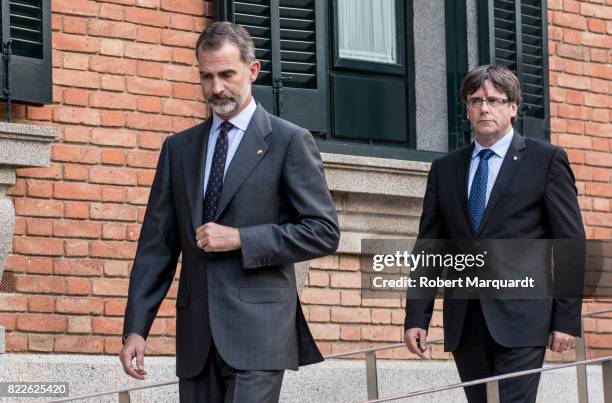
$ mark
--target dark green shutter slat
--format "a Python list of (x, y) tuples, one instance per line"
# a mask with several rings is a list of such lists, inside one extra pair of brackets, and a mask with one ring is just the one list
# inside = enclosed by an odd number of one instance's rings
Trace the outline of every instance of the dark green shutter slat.
[(235, 19), (236, 23), (248, 28), (256, 29), (260, 30), (260, 34), (255, 33), (255, 36), (265, 36), (266, 31), (270, 30), (267, 27), (268, 22), (268, 18), (260, 16), (249, 15), (247, 14), (235, 13)]
[(257, 4), (252, 4), (258, 2), (248, 2), (250, 3), (242, 2), (234, 2), (235, 8), (241, 12), (253, 15), (268, 15), (268, 6), (262, 4), (265, 3)]
[(316, 51), (316, 47), (315, 43), (311, 42), (298, 41), (288, 40), (281, 40), (281, 47), (282, 51), (292, 51), (309, 53), (314, 55)]
[(298, 30), (305, 31), (310, 33), (310, 35), (314, 34), (314, 20), (309, 20), (293, 18), (281, 18), (280, 21), (281, 27), (291, 30)]
[(280, 6), (283, 7), (307, 9), (311, 10), (314, 9), (314, 0), (281, 0), (280, 2)]
[(283, 60), (293, 60), (300, 63), (309, 63), (314, 65), (316, 62), (316, 55), (311, 52), (289, 51), (284, 50), (280, 52)]
[(284, 7), (282, 15), (284, 18), (289, 18), (300, 19), (310, 21), (314, 21), (315, 17), (314, 10), (309, 8), (302, 8)]
[(302, 41), (300, 42), (314, 43), (315, 37), (315, 31), (306, 30), (286, 29), (281, 29), (281, 38), (287, 40)]

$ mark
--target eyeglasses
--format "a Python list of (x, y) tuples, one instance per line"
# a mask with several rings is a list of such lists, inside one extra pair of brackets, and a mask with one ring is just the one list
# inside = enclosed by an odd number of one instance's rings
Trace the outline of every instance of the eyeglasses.
[(501, 106), (512, 101), (508, 99), (504, 99), (496, 97), (492, 97), (483, 98), (473, 97), (468, 99), (467, 102), (468, 106), (472, 108), (477, 109), (481, 108), (483, 102), (486, 102), (488, 106), (492, 108), (496, 108)]

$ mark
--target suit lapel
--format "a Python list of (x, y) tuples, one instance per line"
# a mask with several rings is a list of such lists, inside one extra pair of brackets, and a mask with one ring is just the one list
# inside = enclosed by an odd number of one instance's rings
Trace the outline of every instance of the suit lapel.
[(270, 121), (264, 108), (259, 104), (247, 128), (240, 144), (227, 170), (224, 180), (221, 193), (214, 220), (216, 221), (223, 212), (242, 183), (266, 154), (268, 148), (265, 138), (271, 131)]
[(460, 204), (462, 210), (465, 218), (465, 222), (470, 230), (472, 232), (471, 217), (467, 201), (467, 189), (469, 178), (469, 169), (474, 146), (473, 142), (469, 147), (465, 148), (461, 156), (457, 161), (456, 172), (456, 180)]
[(521, 135), (515, 132), (512, 142), (505, 156), (490, 195), (481, 223), (479, 235), (480, 235), (485, 227), (493, 209), (512, 178), (520, 166), (523, 158), (520, 154), (526, 147), (524, 139)]
[(204, 172), (206, 161), (209, 134), (213, 118), (209, 118), (201, 125), (201, 129), (192, 137), (191, 146), (184, 148), (182, 158), (185, 182), (185, 190), (187, 197), (194, 232), (202, 224), (203, 216), (203, 190)]

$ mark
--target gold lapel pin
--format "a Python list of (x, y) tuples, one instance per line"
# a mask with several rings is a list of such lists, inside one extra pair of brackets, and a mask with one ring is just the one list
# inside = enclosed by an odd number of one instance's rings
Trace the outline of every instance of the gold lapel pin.
[(517, 155), (513, 156), (513, 160), (517, 160), (519, 158), (516, 156)]
[(263, 155), (264, 151), (261, 149), (257, 149), (256, 154), (258, 155), (256, 156), (260, 156)]

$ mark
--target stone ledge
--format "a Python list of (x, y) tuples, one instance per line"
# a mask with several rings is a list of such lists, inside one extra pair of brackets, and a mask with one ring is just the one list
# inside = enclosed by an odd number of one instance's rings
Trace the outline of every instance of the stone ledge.
[(58, 128), (43, 126), (13, 123), (4, 122), (0, 122), (0, 137), (8, 137), (15, 138), (32, 139), (38, 141), (45, 141), (50, 142), (54, 140), (60, 132)]
[[(59, 129), (50, 127), (0, 122), (0, 167), (4, 168), (33, 167), (41, 167), (49, 165), (49, 143), (55, 139), (59, 133)], [(10, 185), (14, 184), (14, 177), (5, 174), (1, 175), (4, 179), (0, 185)]]
[(424, 162), (324, 153), (322, 157), (324, 164), (327, 182), (337, 208), (341, 231), (341, 237), (338, 253), (361, 254), (361, 240), (367, 238), (413, 238), (417, 232), (422, 200), (425, 191), (427, 178), (431, 164)]
[(323, 153), (322, 158), (324, 163), (327, 182), (331, 191), (371, 194), (390, 195), (418, 198), (422, 198), (425, 190), (426, 180), (430, 167), (430, 163), (422, 162), (347, 155)]

